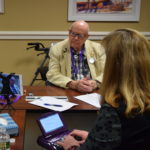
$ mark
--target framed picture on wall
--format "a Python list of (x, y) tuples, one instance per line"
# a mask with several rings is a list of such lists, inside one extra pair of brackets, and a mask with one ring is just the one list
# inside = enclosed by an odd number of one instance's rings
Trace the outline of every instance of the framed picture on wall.
[(89, 21), (139, 21), (140, 19), (140, 14), (141, 0), (68, 0), (68, 21), (82, 20)]
[(4, 13), (4, 0), (0, 0), (0, 13)]

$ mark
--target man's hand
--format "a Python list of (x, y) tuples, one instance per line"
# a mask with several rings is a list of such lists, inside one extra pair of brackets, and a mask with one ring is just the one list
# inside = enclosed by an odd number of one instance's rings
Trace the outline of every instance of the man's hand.
[(77, 85), (77, 90), (81, 92), (91, 92), (95, 89), (97, 88), (97, 84), (95, 80), (90, 80), (86, 78), (82, 78), (84, 79), (79, 80), (78, 87)]
[(95, 89), (97, 88), (97, 84), (95, 80), (90, 80), (86, 78), (82, 78), (84, 79), (74, 81), (74, 80), (68, 83), (67, 85), (69, 88), (78, 90), (78, 91), (86, 93), (87, 92), (91, 92)]
[(79, 81), (80, 80), (73, 80), (67, 83), (67, 87), (71, 88), (72, 89), (77, 89)]
[(95, 80), (89, 80), (89, 82), (91, 86), (93, 89), (93, 90), (97, 88), (98, 88), (97, 83)]
[(88, 81), (90, 80), (86, 80), (82, 79), (81, 80), (80, 79), (77, 87), (77, 90), (81, 92), (92, 92), (93, 90), (93, 89), (90, 82)]

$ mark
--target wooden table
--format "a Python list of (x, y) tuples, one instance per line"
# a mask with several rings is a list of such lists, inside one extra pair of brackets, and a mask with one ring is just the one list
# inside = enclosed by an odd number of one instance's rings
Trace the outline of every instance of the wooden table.
[(17, 110), (13, 112), (12, 115), (13, 118), (16, 123), (18, 124), (19, 128), (19, 136), (16, 136), (15, 139), (16, 140), (14, 144), (11, 144), (11, 150), (23, 150), (24, 144), (24, 135), (25, 125), (26, 115), (26, 111), (24, 110)]
[[(34, 111), (49, 110), (44, 108), (30, 104), (25, 100), (25, 96), (27, 96), (31, 91), (34, 95), (35, 96), (67, 96), (69, 101), (72, 102), (79, 104), (79, 105), (73, 107), (69, 110), (67, 111), (96, 111), (97, 109), (97, 108), (89, 104), (83, 102), (74, 98), (74, 96), (85, 94), (86, 93), (82, 93), (69, 89), (65, 89), (53, 86), (24, 86), (24, 90), (25, 92), (23, 96), (15, 103), (12, 104), (12, 105), (15, 109), (12, 114), (13, 119), (15, 120), (19, 127), (19, 136), (15, 137), (16, 141), (14, 145), (13, 143), (11, 146), (11, 150), (23, 150), (24, 144), (24, 133), (25, 127), (26, 111)], [(98, 92), (98, 90), (94, 91), (94, 92)], [(2, 109), (2, 106), (0, 106), (0, 109)], [(6, 111), (8, 110), (3, 110)]]
[(12, 117), (19, 127), (19, 135), (17, 136), (11, 137), (14, 138), (15, 138), (15, 143), (11, 144), (11, 150), (23, 150), (24, 144), (24, 132), (25, 126), (26, 114), (26, 110), (13, 110), (7, 111), (9, 110), (5, 110), (0, 113), (9, 113), (11, 117)]
[[(65, 89), (53, 86), (25, 86), (24, 89), (26, 91), (24, 96), (22, 96), (18, 102), (13, 104), (13, 107), (15, 107), (15, 109), (32, 110), (42, 110), (46, 108), (44, 108), (30, 104), (25, 100), (25, 96), (26, 96), (31, 92), (36, 96), (67, 96), (69, 101), (75, 103), (80, 104), (78, 105), (74, 107), (73, 107), (69, 110), (67, 111), (77, 110), (81, 110), (79, 111), (83, 110), (85, 111), (86, 110), (97, 110), (97, 108), (89, 104), (83, 102), (74, 98), (74, 96), (76, 96), (81, 95), (86, 93), (81, 93), (74, 90), (69, 89)], [(97, 91), (99, 90), (95, 91), (93, 92), (99, 92)]]

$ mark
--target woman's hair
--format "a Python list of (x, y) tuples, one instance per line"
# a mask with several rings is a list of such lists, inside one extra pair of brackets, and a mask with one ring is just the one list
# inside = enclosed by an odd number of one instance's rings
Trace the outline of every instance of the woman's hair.
[(106, 61), (103, 80), (101, 87), (101, 93), (103, 98), (102, 102), (106, 102), (110, 104), (114, 107), (118, 107), (121, 99), (123, 100), (126, 106), (125, 115), (132, 115), (136, 112), (137, 113), (142, 113), (147, 110), (150, 110), (150, 44), (148, 40), (141, 34), (137, 31), (132, 29), (120, 29), (112, 32), (103, 39), (102, 43), (106, 51)]

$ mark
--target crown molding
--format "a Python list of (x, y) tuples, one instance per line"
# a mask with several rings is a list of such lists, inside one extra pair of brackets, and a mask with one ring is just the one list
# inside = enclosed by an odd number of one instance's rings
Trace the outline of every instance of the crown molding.
[[(33, 39), (46, 40), (44, 39), (51, 40), (60, 40), (64, 39), (68, 37), (68, 32), (66, 31), (0, 31), (0, 39), (3, 40), (7, 39), (10, 40), (15, 40), (13, 39), (18, 40), (22, 39), (29, 40)], [(104, 38), (104, 36), (106, 36), (109, 32), (109, 31), (107, 32), (89, 32), (89, 39), (94, 40), (100, 40)], [(144, 35), (150, 40), (150, 32), (140, 32)]]

